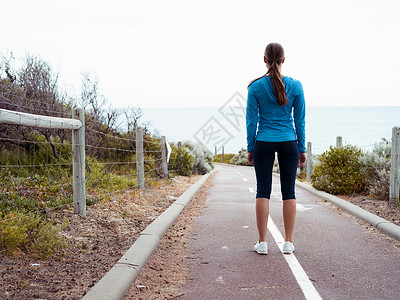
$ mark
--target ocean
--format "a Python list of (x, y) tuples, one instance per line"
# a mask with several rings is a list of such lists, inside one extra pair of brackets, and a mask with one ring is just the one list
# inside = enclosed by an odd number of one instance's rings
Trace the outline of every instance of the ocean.
[[(169, 143), (188, 140), (202, 143), (214, 154), (216, 147), (219, 154), (223, 145), (225, 153), (237, 153), (242, 148), (246, 148), (245, 112), (243, 99), (234, 99), (222, 107), (176, 108), (142, 108), (142, 116), (139, 123), (146, 123), (151, 132), (161, 136), (165, 135)], [(336, 137), (341, 135), (344, 145), (349, 144), (357, 146), (366, 151), (370, 150), (375, 143), (380, 143), (382, 139), (391, 140), (393, 126), (400, 126), (400, 106), (393, 107), (306, 107), (306, 141), (312, 143), (312, 154), (321, 154), (332, 145), (336, 145)]]

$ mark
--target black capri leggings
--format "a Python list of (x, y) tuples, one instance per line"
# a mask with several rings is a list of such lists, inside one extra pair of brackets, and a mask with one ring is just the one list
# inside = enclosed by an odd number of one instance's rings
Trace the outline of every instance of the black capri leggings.
[(266, 198), (270, 199), (272, 184), (272, 174), (276, 151), (278, 154), (278, 160), (280, 171), (280, 178), (282, 198), (284, 200), (291, 199), (295, 199), (295, 183), (298, 161), (299, 163), (299, 149), (296, 141), (276, 142), (272, 142), (256, 141), (256, 142), (253, 152), (253, 160), (257, 182), (257, 191), (256, 198)]

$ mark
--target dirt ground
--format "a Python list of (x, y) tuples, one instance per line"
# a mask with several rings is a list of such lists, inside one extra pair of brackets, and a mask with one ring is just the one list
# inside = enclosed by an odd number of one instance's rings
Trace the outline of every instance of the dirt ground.
[(392, 203), (363, 195), (352, 195), (354, 196), (337, 195), (338, 197), (348, 201), (382, 218), (395, 224), (400, 226), (400, 210), (398, 206), (394, 203)]
[[(40, 260), (29, 254), (21, 254), (14, 256), (1, 255), (0, 276), (0, 299), (81, 299), (95, 283), (99, 281), (133, 243), (143, 229), (172, 203), (192, 184), (198, 180), (201, 176), (178, 177), (170, 184), (164, 183), (159, 187), (125, 195), (114, 201), (97, 204), (88, 208), (88, 213), (86, 218), (75, 215), (69, 210), (60, 211), (58, 217), (67, 217), (71, 222), (64, 233), (70, 239), (70, 246), (50, 259)], [(211, 185), (209, 179), (167, 232), (154, 253), (137, 277), (124, 299), (179, 299), (182, 295), (179, 291), (179, 287), (185, 284), (186, 280), (190, 280), (184, 262), (190, 259), (190, 252), (187, 247), (188, 233), (192, 227), (195, 219), (201, 212), (205, 205), (209, 189)], [(361, 195), (339, 196), (400, 226), (400, 211), (396, 205)]]
[(68, 247), (47, 259), (39, 259), (32, 253), (24, 253), (16, 250), (13, 256), (1, 252), (0, 257), (0, 299), (81, 299), (95, 283), (100, 280), (134, 242), (142, 230), (167, 208), (185, 191), (202, 176), (194, 175), (190, 177), (177, 176), (174, 180), (160, 182), (158, 186), (134, 192), (127, 192), (122, 195), (112, 196), (110, 201), (98, 203), (87, 208), (87, 218), (72, 213), (72, 208), (57, 211), (55, 218), (61, 220), (65, 218), (69, 221), (69, 225), (62, 233), (68, 240)]

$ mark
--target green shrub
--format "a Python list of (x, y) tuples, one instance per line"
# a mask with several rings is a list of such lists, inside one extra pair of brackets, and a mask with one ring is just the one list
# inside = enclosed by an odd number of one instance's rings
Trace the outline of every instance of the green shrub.
[[(231, 163), (231, 159), (236, 155), (234, 154), (224, 154), (224, 163)], [(215, 157), (214, 155), (213, 162), (222, 163), (222, 154), (217, 154)]]
[[(5, 168), (2, 173), (6, 170), (8, 174), (17, 177), (32, 177), (36, 175), (41, 176), (45, 176), (52, 180), (68, 180), (72, 175), (72, 147), (69, 143), (65, 141), (62, 144), (59, 137), (50, 139), (54, 145), (54, 149), (47, 143), (43, 135), (31, 133), (30, 137), (31, 143), (27, 142), (29, 150), (20, 147), (13, 149), (2, 149), (0, 159), (0, 164), (3, 165), (14, 166)], [(35, 167), (25, 167), (23, 166), (35, 165)], [(56, 153), (57, 157), (53, 154)]]
[(106, 189), (110, 191), (136, 187), (137, 183), (135, 173), (137, 173), (133, 170), (125, 170), (125, 173), (132, 173), (127, 175), (121, 174), (123, 172), (112, 172), (107, 169), (107, 164), (99, 162), (96, 158), (86, 157), (86, 173), (87, 187), (91, 189)]
[(183, 176), (189, 176), (192, 174), (195, 161), (194, 156), (191, 154), (190, 149), (185, 146), (177, 147), (175, 145), (171, 145), (171, 153), (168, 165), (168, 169), (177, 174)]
[(11, 254), (17, 249), (34, 251), (39, 256), (45, 258), (51, 255), (56, 250), (66, 245), (65, 239), (58, 234), (67, 224), (64, 219), (63, 224), (59, 225), (55, 224), (53, 220), (44, 220), (39, 215), (33, 214), (23, 215), (19, 213), (9, 213), (0, 223), (0, 244)]
[(35, 231), (31, 232), (30, 238), (32, 239), (30, 248), (38, 253), (40, 256), (45, 258), (50, 256), (56, 250), (65, 246), (66, 244), (66, 239), (59, 235), (61, 230), (66, 228), (68, 222), (65, 219), (62, 224), (56, 224), (53, 220), (47, 221), (41, 220), (37, 226)]
[(9, 220), (0, 222), (0, 235), (1, 243), (6, 250), (11, 254), (14, 248), (19, 245), (25, 241), (27, 237), (27, 232), (26, 234), (27, 229), (25, 225), (17, 215), (18, 214), (9, 214), (5, 216)]
[(375, 144), (372, 152), (369, 152), (360, 158), (360, 162), (362, 166), (361, 171), (363, 175), (364, 185), (367, 193), (378, 198), (382, 200), (389, 200), (390, 180), (391, 158), (391, 143), (385, 145), (383, 144)]
[(239, 152), (238, 154), (234, 155), (230, 161), (231, 164), (240, 165), (251, 166), (251, 165), (248, 161), (247, 157), (247, 153), (246, 149), (242, 148)]
[(7, 214), (17, 211), (21, 213), (27, 213), (39, 210), (45, 207), (57, 208), (63, 205), (72, 203), (72, 186), (70, 183), (64, 184), (51, 180), (44, 176), (34, 175), (33, 177), (21, 178), (13, 176), (9, 173), (4, 176), (0, 176), (0, 190), (4, 190), (6, 192), (0, 194), (0, 217), (2, 218)]
[(340, 148), (329, 147), (331, 148), (319, 156), (319, 163), (314, 166), (313, 174), (311, 176), (312, 185), (317, 189), (333, 194), (351, 194), (363, 191), (363, 176), (361, 172), (361, 164), (359, 158), (363, 156), (363, 152), (355, 146), (347, 145)]
[(304, 165), (298, 168), (297, 169), (296, 179), (300, 181), (305, 181), (307, 178), (306, 168)]

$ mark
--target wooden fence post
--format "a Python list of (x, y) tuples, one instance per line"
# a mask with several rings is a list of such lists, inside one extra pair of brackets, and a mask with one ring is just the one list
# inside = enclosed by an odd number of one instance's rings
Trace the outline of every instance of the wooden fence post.
[(73, 196), (74, 212), (81, 215), (86, 216), (86, 194), (85, 171), (85, 113), (83, 108), (73, 108), (72, 119), (79, 119), (83, 126), (78, 129), (74, 129), (72, 133), (73, 157)]
[(342, 146), (342, 137), (341, 136), (337, 136), (336, 141), (336, 148), (341, 148)]
[(136, 130), (136, 165), (137, 181), (137, 185), (139, 189), (144, 188), (144, 165), (143, 144), (143, 128), (137, 125)]
[(222, 146), (222, 163), (224, 163), (224, 146)]
[(167, 153), (166, 141), (166, 137), (162, 135), (161, 140), (161, 171), (162, 177), (167, 177), (168, 175), (168, 170), (167, 157), (166, 153)]
[(313, 143), (309, 142), (307, 144), (307, 152), (306, 169), (306, 176), (308, 181), (310, 181), (311, 176), (312, 172), (312, 144)]
[(392, 134), (391, 157), (391, 161), (390, 184), (390, 191), (389, 198), (390, 202), (398, 203), (399, 199), (400, 187), (400, 127), (392, 127)]

